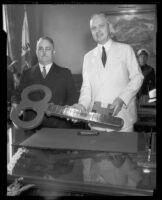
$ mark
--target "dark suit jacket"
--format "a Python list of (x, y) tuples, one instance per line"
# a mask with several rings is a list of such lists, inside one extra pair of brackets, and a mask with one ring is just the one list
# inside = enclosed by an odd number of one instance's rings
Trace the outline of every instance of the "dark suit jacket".
[(143, 95), (148, 95), (148, 92), (156, 87), (155, 78), (155, 73), (154, 69), (150, 66), (146, 64), (147, 65), (142, 66), (141, 69), (144, 76), (144, 80), (142, 85), (139, 91), (138, 96), (139, 97)]
[[(15, 94), (15, 100), (17, 103), (20, 102), (21, 96), (20, 96), (24, 88), (33, 84), (41, 84), (47, 86), (52, 92), (52, 97), (50, 101), (57, 105), (61, 105), (62, 106), (67, 105), (71, 105), (75, 103), (76, 103), (76, 91), (73, 80), (71, 72), (69, 69), (61, 67), (53, 63), (45, 79), (44, 79), (42, 75), (38, 64), (37, 64), (31, 68), (24, 71), (20, 80), (20, 85)], [(44, 119), (42, 125), (44, 127), (59, 127), (64, 128), (68, 127), (68, 123), (67, 123), (66, 119), (62, 119), (57, 117), (44, 117)], [(31, 95), (31, 99), (34, 100), (40, 100), (42, 95), (40, 92), (36, 92)], [(32, 116), (28, 114), (29, 115), (25, 117), (28, 119)]]

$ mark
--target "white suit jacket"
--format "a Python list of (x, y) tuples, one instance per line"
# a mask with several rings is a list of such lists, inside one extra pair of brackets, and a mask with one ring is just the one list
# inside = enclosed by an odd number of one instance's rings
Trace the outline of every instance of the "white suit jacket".
[[(108, 104), (112, 104), (116, 97), (120, 97), (124, 101), (125, 105), (122, 109), (117, 116), (122, 118), (124, 121), (124, 125), (121, 131), (125, 131), (126, 128), (132, 127), (135, 122), (137, 118), (135, 97), (142, 84), (143, 80), (143, 76), (140, 68), (137, 61), (134, 51), (130, 45), (117, 42), (111, 40), (111, 44), (110, 48), (107, 53), (107, 59), (106, 64), (104, 69), (101, 59), (101, 55), (98, 47), (97, 47), (90, 51), (84, 56), (82, 76), (83, 76), (83, 81), (80, 93), (79, 103), (85, 106), (87, 110), (91, 112), (94, 102), (97, 101), (101, 102), (102, 107), (107, 107)], [(107, 129), (106, 129), (106, 131), (112, 131)]]

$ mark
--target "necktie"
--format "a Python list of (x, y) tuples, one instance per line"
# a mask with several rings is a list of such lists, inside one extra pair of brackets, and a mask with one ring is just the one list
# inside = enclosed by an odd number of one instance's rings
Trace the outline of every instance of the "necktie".
[(46, 76), (46, 69), (44, 65), (43, 67), (43, 70), (42, 73), (44, 79)]
[(105, 66), (105, 65), (107, 58), (104, 46), (102, 48), (102, 62), (104, 66)]

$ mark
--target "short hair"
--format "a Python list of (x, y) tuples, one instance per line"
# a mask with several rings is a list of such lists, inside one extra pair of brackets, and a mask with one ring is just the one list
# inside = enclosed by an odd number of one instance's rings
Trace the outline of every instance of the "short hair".
[(39, 44), (40, 40), (46, 40), (50, 42), (52, 45), (54, 49), (54, 41), (52, 40), (53, 39), (47, 36), (42, 36), (44, 37), (40, 37), (37, 41), (36, 47), (38, 47), (38, 42)]
[(93, 14), (90, 18), (90, 22), (94, 16), (100, 15), (104, 16), (109, 24), (110, 24), (109, 19), (108, 12), (104, 11), (103, 11)]

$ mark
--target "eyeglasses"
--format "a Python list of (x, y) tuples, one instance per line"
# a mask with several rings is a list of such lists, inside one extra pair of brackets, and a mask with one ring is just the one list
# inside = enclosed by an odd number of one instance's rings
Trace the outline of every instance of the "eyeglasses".
[(53, 49), (49, 47), (43, 48), (44, 47), (40, 47), (39, 46), (38, 51), (43, 52), (44, 51), (49, 52), (53, 50)]

